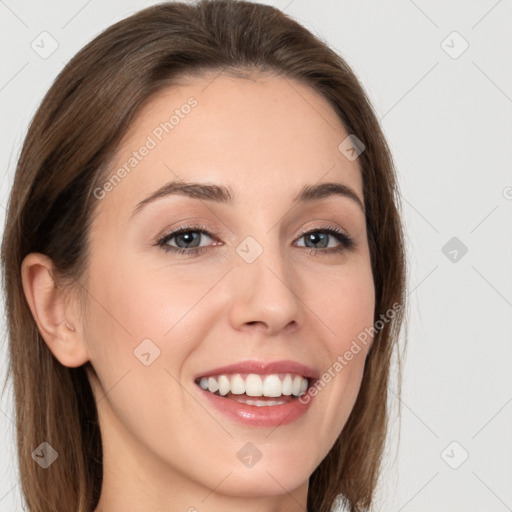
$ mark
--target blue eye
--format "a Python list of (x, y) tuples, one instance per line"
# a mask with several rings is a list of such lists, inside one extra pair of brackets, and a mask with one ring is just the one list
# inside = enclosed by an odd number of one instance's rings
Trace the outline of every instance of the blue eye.
[[(167, 252), (178, 254), (197, 255), (210, 247), (200, 245), (202, 237), (214, 238), (205, 226), (183, 226), (178, 229), (164, 236), (157, 241), (157, 245)], [(354, 248), (355, 244), (352, 238), (342, 231), (331, 226), (322, 226), (302, 233), (299, 238), (305, 238), (309, 245), (301, 246), (309, 249), (310, 254), (314, 255), (321, 253), (325, 254), (338, 253)], [(329, 247), (330, 238), (336, 239), (340, 245), (333, 247)], [(173, 239), (176, 245), (169, 245)], [(319, 244), (319, 248), (314, 246), (315, 244)]]
[[(157, 242), (157, 245), (162, 247), (167, 252), (173, 252), (179, 254), (185, 254), (194, 255), (199, 253), (208, 247), (199, 246), (199, 242), (202, 236), (205, 235), (211, 238), (211, 236), (204, 226), (183, 226), (178, 229), (166, 235)], [(191, 247), (177, 247), (169, 244), (169, 242), (175, 238), (175, 243), (182, 245), (191, 244)]]
[[(319, 244), (320, 248), (305, 245), (311, 249), (310, 254), (327, 253), (338, 253), (343, 251), (352, 249), (355, 245), (353, 239), (337, 228), (326, 226), (327, 227), (318, 228), (302, 233), (300, 238), (304, 238), (308, 243)], [(335, 238), (341, 245), (334, 247), (329, 247), (329, 238)]]

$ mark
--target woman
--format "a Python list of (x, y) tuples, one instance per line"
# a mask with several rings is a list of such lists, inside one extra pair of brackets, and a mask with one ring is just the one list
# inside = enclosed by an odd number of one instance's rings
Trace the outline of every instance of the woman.
[(108, 28), (78, 53), (56, 79), (32, 121), (22, 149), (11, 194), (2, 249), (10, 345), (10, 374), (13, 379), (17, 417), (18, 454), (22, 487), (29, 511), (291, 510), (330, 511), (339, 503), (354, 511), (369, 510), (374, 496), (386, 434), (386, 400), (390, 361), (403, 318), (406, 268), (396, 180), (390, 153), (365, 92), (348, 65), (325, 44), (278, 9), (254, 3), (216, 0), (189, 4), (174, 2), (150, 7)]

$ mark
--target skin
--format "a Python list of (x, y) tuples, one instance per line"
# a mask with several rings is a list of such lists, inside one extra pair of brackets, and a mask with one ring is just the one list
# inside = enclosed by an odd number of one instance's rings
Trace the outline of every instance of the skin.
[[(199, 104), (116, 186), (99, 201), (91, 233), (91, 258), (81, 283), (88, 290), (85, 313), (53, 285), (51, 260), (34, 252), (23, 261), (22, 272), (25, 293), (42, 336), (59, 362), (72, 368), (91, 361), (89, 377), (97, 402), (104, 453), (104, 481), (97, 511), (289, 511), (306, 510), (308, 478), (329, 451), (347, 421), (360, 387), (368, 345), (313, 399), (308, 413), (294, 422), (274, 428), (245, 426), (208, 407), (193, 379), (199, 372), (243, 360), (293, 360), (313, 366), (322, 375), (350, 346), (359, 333), (373, 324), (374, 292), (364, 212), (354, 200), (337, 195), (293, 206), (291, 201), (304, 185), (330, 181), (350, 186), (364, 204), (361, 172), (357, 161), (348, 161), (337, 148), (348, 135), (329, 103), (309, 87), (282, 77), (261, 74), (248, 80), (223, 74), (198, 77), (158, 93), (142, 110), (121, 145), (111, 168), (112, 173), (124, 164), (160, 123), (193, 96)], [(199, 181), (229, 186), (236, 200), (233, 205), (175, 195), (158, 199), (130, 218), (133, 209), (141, 201), (170, 180)], [(163, 235), (190, 222), (205, 224), (213, 236), (200, 235), (204, 252), (194, 256), (166, 252), (155, 243)], [(313, 230), (326, 224), (341, 229), (354, 239), (355, 247), (336, 253), (311, 254), (301, 230)], [(147, 367), (134, 356), (134, 349), (148, 337), (160, 350), (160, 355)], [(248, 235), (254, 238), (264, 250), (250, 265), (235, 250)], [(247, 442), (253, 443), (263, 456), (252, 468), (243, 466), (236, 454)], [(328, 234), (329, 247), (340, 247), (340, 241)], [(190, 247), (174, 238), (167, 244)]]

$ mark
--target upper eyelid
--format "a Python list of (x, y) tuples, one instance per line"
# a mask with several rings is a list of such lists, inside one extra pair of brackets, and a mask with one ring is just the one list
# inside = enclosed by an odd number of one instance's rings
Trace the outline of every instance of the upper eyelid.
[[(190, 225), (192, 226), (184, 226), (176, 228), (165, 233), (159, 238), (163, 238), (172, 236), (186, 232), (199, 232), (204, 233), (211, 237), (217, 236), (213, 232), (213, 230), (203, 227)], [(310, 227), (300, 231), (299, 236), (301, 236), (310, 232), (326, 230), (331, 229), (336, 230), (335, 226), (321, 226), (317, 227)], [(338, 227), (343, 233), (345, 231)]]
[(191, 232), (199, 232), (204, 233), (212, 238), (216, 237), (211, 230), (205, 227), (190, 225), (192, 226), (184, 226), (176, 228), (162, 234), (159, 238), (160, 240), (163, 239), (175, 236), (182, 233)]
[[(205, 226), (195, 225), (185, 225), (169, 231), (167, 234), (162, 235), (158, 240), (159, 243), (166, 242), (171, 239), (180, 234), (188, 232), (199, 232), (205, 234), (213, 240), (218, 240), (217, 236), (211, 231), (214, 231)], [(300, 238), (311, 232), (329, 231), (331, 230), (334, 232), (328, 233), (332, 236), (335, 236), (336, 234), (343, 235), (350, 239), (352, 238), (344, 229), (326, 225), (321, 226), (306, 228), (299, 233), (297, 237)], [(338, 234), (336, 230), (340, 231)]]

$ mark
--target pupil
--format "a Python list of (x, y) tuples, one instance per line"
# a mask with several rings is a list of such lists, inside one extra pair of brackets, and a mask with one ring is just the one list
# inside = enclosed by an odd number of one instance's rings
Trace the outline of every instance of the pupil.
[[(309, 235), (309, 240), (313, 242), (313, 244), (319, 243), (321, 241), (321, 237), (324, 237), (324, 241), (325, 243), (326, 238), (326, 234), (324, 233), (313, 233)], [(321, 246), (322, 247), (326, 247), (326, 245), (324, 242)]]
[(196, 232), (188, 232), (180, 235), (178, 235), (178, 239), (177, 241), (181, 238), (183, 239), (185, 244), (189, 244), (199, 239), (198, 233)]

